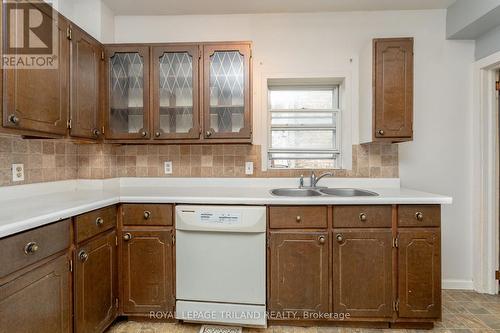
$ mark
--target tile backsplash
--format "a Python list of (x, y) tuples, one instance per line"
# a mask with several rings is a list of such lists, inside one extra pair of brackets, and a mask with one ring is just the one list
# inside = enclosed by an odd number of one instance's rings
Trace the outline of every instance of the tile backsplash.
[[(310, 170), (275, 170), (261, 171), (261, 147), (257, 145), (125, 145), (103, 144), (78, 144), (61, 140), (26, 140), (16, 136), (0, 135), (0, 186), (42, 182), (71, 179), (103, 179), (117, 177), (286, 177), (297, 177), (303, 174), (309, 174)], [(372, 143), (353, 146), (353, 170), (333, 170), (334, 175), (338, 177), (370, 177), (374, 178), (399, 176), (398, 145)], [(13, 183), (11, 167), (12, 163), (23, 163), (25, 167), (25, 181)], [(244, 165), (248, 161), (254, 162), (254, 176), (245, 175)], [(172, 161), (173, 171), (172, 175), (164, 175), (164, 161)]]

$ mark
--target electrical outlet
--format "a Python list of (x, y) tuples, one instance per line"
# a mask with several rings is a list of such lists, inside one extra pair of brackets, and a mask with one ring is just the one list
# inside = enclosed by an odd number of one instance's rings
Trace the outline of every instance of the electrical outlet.
[(254, 171), (253, 162), (245, 162), (245, 174), (248, 175), (253, 175)]
[(164, 164), (164, 173), (167, 174), (172, 174), (173, 170), (172, 161), (165, 161)]
[(24, 180), (24, 164), (12, 164), (12, 178), (13, 182), (25, 181)]

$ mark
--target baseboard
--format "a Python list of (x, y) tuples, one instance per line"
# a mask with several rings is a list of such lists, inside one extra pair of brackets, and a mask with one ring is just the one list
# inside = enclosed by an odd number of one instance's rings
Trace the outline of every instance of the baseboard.
[(443, 280), (442, 281), (442, 288), (445, 289), (452, 289), (469, 290), (473, 290), (473, 284), (472, 280), (467, 280), (449, 279), (445, 279)]

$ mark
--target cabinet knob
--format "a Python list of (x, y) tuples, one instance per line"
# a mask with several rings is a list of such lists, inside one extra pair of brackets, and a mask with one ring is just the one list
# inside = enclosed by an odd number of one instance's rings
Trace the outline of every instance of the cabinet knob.
[(212, 133), (211, 131), (206, 131), (206, 136), (209, 137), (213, 134)]
[(418, 212), (415, 214), (415, 218), (419, 221), (422, 221), (424, 217), (423, 213), (422, 212)]
[(359, 215), (359, 219), (362, 223), (363, 222), (367, 221), (367, 217), (366, 213), (360, 213)]
[(385, 136), (385, 131), (381, 129), (379, 131), (378, 129), (378, 134), (383, 136), (384, 134)]
[(17, 124), (19, 123), (19, 119), (16, 115), (12, 114), (8, 116), (8, 121), (13, 124)]
[(144, 211), (144, 219), (146, 220), (150, 219), (151, 215), (151, 212), (149, 211)]
[(95, 222), (96, 225), (100, 227), (101, 226), (104, 224), (104, 219), (100, 217), (98, 217)]
[(123, 237), (124, 240), (127, 241), (128, 241), (132, 239), (132, 235), (129, 233), (125, 233)]
[(155, 137), (160, 137), (161, 136), (161, 132), (160, 131), (156, 131), (155, 133)]
[(35, 253), (38, 251), (39, 247), (37, 243), (35, 242), (28, 242), (24, 248), (24, 252), (26, 255), (30, 255)]
[(302, 218), (301, 216), (296, 216), (296, 222), (299, 223), (301, 222)]
[(337, 234), (336, 237), (336, 239), (338, 243), (342, 243), (344, 240), (343, 235), (341, 234)]
[(141, 129), (140, 134), (142, 137), (146, 137), (147, 135), (147, 131), (143, 130), (142, 131)]
[(324, 245), (326, 241), (326, 237), (325, 236), (321, 236), (318, 238), (318, 242), (323, 245), (323, 243)]
[(101, 133), (99, 129), (96, 128), (92, 130), (92, 134), (96, 137), (100, 136), (101, 134)]
[(79, 252), (78, 257), (81, 260), (79, 261), (86, 262), (88, 259), (88, 253), (85, 253), (87, 252), (83, 250)]

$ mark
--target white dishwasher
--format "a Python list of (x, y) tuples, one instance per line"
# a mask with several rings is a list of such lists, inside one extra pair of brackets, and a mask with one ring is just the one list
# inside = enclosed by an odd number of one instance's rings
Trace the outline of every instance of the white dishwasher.
[(266, 327), (266, 208), (259, 206), (193, 206), (181, 205), (176, 207), (176, 318), (190, 322), (200, 322), (259, 327)]

